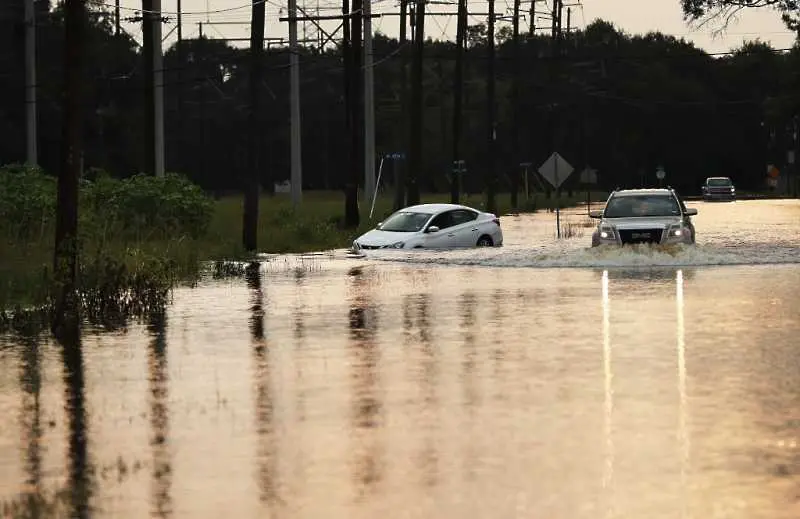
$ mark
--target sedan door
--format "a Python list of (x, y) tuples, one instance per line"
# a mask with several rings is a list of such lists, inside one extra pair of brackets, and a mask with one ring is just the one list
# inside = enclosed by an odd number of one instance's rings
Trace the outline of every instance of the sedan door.
[(457, 247), (475, 247), (480, 234), (480, 225), (476, 220), (478, 217), (478, 212), (466, 209), (459, 209), (452, 211), (453, 215), (454, 225), (451, 231), (455, 236), (454, 237)]
[[(426, 237), (424, 246), (427, 248), (451, 248), (456, 247), (456, 235), (452, 232), (454, 227), (453, 210), (441, 213), (432, 219), (426, 228)], [(434, 226), (440, 229), (434, 233), (427, 232), (429, 228)]]

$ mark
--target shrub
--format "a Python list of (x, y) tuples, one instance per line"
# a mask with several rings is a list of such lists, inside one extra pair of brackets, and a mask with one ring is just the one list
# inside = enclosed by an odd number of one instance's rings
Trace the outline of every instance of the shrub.
[(14, 164), (0, 167), (0, 225), (9, 236), (14, 239), (27, 239), (37, 236), (41, 237), (49, 222), (55, 217), (56, 183), (55, 178), (45, 174), (39, 168), (25, 165)]
[(213, 201), (196, 185), (180, 174), (168, 173), (163, 178), (140, 174), (120, 181), (99, 175), (95, 181), (86, 184), (84, 200), (87, 208), (92, 215), (100, 219), (94, 222), (95, 226), (104, 232), (110, 229), (114, 232), (120, 231), (138, 238), (160, 238), (181, 236), (200, 237), (206, 233), (212, 217)]
[[(106, 236), (140, 239), (173, 239), (186, 236), (196, 238), (203, 236), (207, 231), (213, 214), (213, 200), (184, 176), (172, 173), (159, 177), (141, 174), (122, 180), (113, 178), (101, 170), (91, 169), (80, 183), (80, 232), (83, 237), (98, 238), (104, 243)], [(57, 180), (37, 168), (24, 165), (8, 165), (0, 168), (0, 227), (11, 240), (28, 240), (36, 237), (41, 238), (55, 217)]]

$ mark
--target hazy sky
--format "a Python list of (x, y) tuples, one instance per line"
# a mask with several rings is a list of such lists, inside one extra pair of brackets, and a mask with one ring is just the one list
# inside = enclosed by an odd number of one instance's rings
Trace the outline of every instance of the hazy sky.
[[(714, 36), (713, 32), (719, 25), (701, 28), (690, 27), (682, 18), (679, 0), (583, 0), (582, 7), (572, 7), (572, 25), (580, 29), (598, 17), (612, 22), (619, 28), (631, 34), (645, 33), (652, 30), (683, 37), (710, 52), (724, 52), (741, 45), (743, 40), (761, 39), (777, 48), (791, 47), (795, 36), (784, 27), (777, 12), (766, 10), (746, 10), (728, 28), (725, 34)], [(198, 22), (203, 22), (205, 36), (232, 38), (247, 37), (251, 3), (246, 0), (182, 0), (184, 38), (198, 35)], [(267, 0), (267, 37), (287, 37), (287, 24), (277, 21), (278, 16), (285, 15), (286, 0)], [(455, 16), (439, 16), (426, 19), (426, 33), (436, 39), (443, 35), (455, 35)], [(298, 0), (298, 5), (306, 8), (310, 15), (320, 5), (320, 14), (335, 14), (342, 4), (337, 0)], [(393, 36), (397, 34), (398, 16), (387, 16), (373, 20), (374, 28)], [(373, 0), (373, 13), (398, 13), (397, 0)], [(121, 5), (127, 8), (122, 15), (132, 16), (132, 10), (141, 6), (141, 0), (121, 0)], [(486, 13), (487, 9), (485, 0), (468, 0), (470, 11)], [(176, 12), (177, 0), (162, 0), (162, 10), (167, 13)], [(496, 0), (496, 11), (510, 10), (514, 0)], [(429, 9), (435, 12), (454, 12), (456, 6), (436, 5)], [(336, 22), (323, 22), (323, 28), (329, 31), (336, 27)], [(545, 11), (551, 0), (539, 2), (537, 9)], [(140, 34), (138, 26), (129, 24), (128, 27), (138, 38)], [(306, 29), (309, 37), (313, 37), (314, 28), (308, 23)], [(523, 0), (522, 9), (527, 12), (531, 0)], [(481, 22), (479, 16), (471, 16), (469, 24)], [(175, 26), (174, 21), (163, 28), (165, 34)], [(548, 22), (541, 19), (536, 25), (545, 26)], [(578, 4), (578, 0), (566, 0), (565, 3)], [(527, 17), (521, 26), (526, 30), (528, 22)], [(563, 25), (567, 25), (565, 13)], [(300, 28), (300, 38), (304, 34)]]

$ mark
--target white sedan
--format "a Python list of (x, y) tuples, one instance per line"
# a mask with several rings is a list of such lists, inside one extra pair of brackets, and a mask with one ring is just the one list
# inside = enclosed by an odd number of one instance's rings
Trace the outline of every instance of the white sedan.
[(371, 230), (359, 237), (353, 243), (353, 251), (378, 249), (446, 248), (500, 246), (503, 242), (503, 235), (497, 215), (480, 211), (466, 206), (454, 204), (421, 204), (402, 209), (394, 213)]

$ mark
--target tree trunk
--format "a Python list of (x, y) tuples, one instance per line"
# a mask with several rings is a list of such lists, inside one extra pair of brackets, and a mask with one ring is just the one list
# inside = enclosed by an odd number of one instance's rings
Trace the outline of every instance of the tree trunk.
[(250, 43), (250, 67), (249, 82), (250, 110), (248, 118), (248, 166), (247, 179), (245, 183), (243, 217), (243, 245), (246, 251), (253, 252), (257, 250), (260, 185), (260, 171), (261, 163), (260, 159), (261, 141), (261, 121), (259, 92), (262, 79), (265, 14), (265, 2), (257, 0), (253, 0), (252, 7), (252, 17)]
[(64, 6), (65, 41), (64, 46), (64, 86), (62, 102), (63, 108), (61, 166), (58, 179), (55, 244), (54, 253), (55, 306), (53, 320), (53, 331), (58, 335), (67, 328), (77, 327), (78, 313), (76, 291), (76, 276), (78, 257), (78, 183), (81, 172), (82, 138), (83, 125), (82, 116), (83, 89), (82, 85), (84, 44), (87, 19), (85, 0), (66, 0)]

